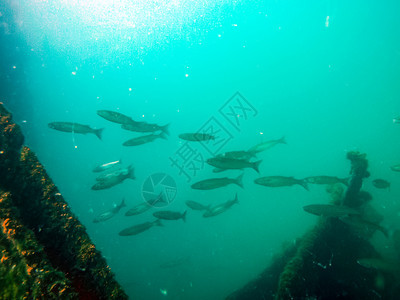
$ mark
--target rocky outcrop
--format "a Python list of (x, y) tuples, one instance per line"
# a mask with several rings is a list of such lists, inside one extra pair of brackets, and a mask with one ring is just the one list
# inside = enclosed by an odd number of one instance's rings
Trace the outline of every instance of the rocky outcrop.
[(84, 227), (74, 215), (43, 167), (33, 152), (27, 147), (23, 146), (24, 138), (18, 125), (12, 122), (12, 115), (0, 103), (0, 254), (1, 258), (0, 271), (0, 299), (32, 298), (53, 299), (127, 299), (126, 295), (116, 281), (113, 274), (104, 259), (91, 241)]
[[(227, 299), (231, 300), (284, 299), (397, 299), (399, 292), (399, 287), (394, 274), (373, 268), (367, 268), (358, 263), (359, 258), (375, 258), (380, 259), (380, 255), (369, 242), (368, 238), (361, 233), (357, 233), (349, 226), (336, 218), (321, 218), (315, 227), (273, 260), (271, 264), (258, 278), (232, 294)], [(367, 193), (360, 190), (364, 178), (370, 176), (367, 170), (368, 164), (366, 155), (355, 152), (349, 152), (347, 156), (351, 163), (351, 178), (349, 186), (346, 192), (339, 186), (330, 187), (328, 191), (332, 197), (332, 203), (357, 208), (368, 206), (368, 202), (373, 198)]]

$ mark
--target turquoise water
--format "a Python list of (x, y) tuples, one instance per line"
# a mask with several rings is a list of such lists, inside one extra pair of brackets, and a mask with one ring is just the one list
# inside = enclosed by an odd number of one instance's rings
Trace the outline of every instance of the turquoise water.
[[(130, 297), (137, 299), (222, 299), (258, 275), (285, 243), (291, 243), (315, 224), (318, 217), (304, 213), (302, 206), (315, 203), (328, 203), (329, 197), (323, 186), (312, 185), (308, 193), (300, 186), (271, 188), (255, 185), (252, 181), (261, 176), (280, 175), (301, 178), (316, 175), (349, 176), (349, 164), (345, 157), (347, 150), (357, 150), (368, 154), (371, 176), (363, 185), (374, 196), (373, 205), (385, 218), (382, 224), (391, 228), (399, 228), (399, 175), (389, 169), (400, 162), (400, 125), (392, 122), (400, 113), (400, 87), (399, 82), (400, 53), (398, 1), (388, 1), (380, 4), (372, 1), (284, 1), (150, 2), (123, 1), (119, 4), (105, 1), (70, 2), (10, 1), (0, 4), (0, 100), (14, 113), (14, 118), (23, 128), (27, 145), (33, 149), (105, 258)], [(261, 142), (285, 136), (288, 145), (279, 145), (258, 155), (261, 160), (260, 175), (250, 168), (244, 171), (244, 189), (234, 185), (210, 191), (192, 190), (189, 185), (197, 181), (218, 176), (237, 177), (240, 171), (228, 171), (215, 176), (211, 167), (198, 161), (184, 161), (179, 155), (188, 145), (177, 136), (185, 132), (194, 132), (211, 126), (227, 138), (216, 144), (190, 144), (199, 158), (206, 159), (221, 152), (247, 149)], [(163, 227), (155, 227), (137, 236), (123, 237), (117, 234), (124, 228), (154, 219), (151, 210), (139, 216), (125, 217), (126, 208), (105, 223), (92, 223), (94, 217), (125, 199), (128, 209), (143, 201), (143, 185), (148, 177), (161, 172), (172, 177), (176, 184), (176, 195), (168, 209), (187, 213), (187, 220), (165, 221)], [(151, 143), (135, 147), (124, 147), (121, 143), (140, 134), (122, 130), (118, 125), (102, 119), (95, 112), (103, 109), (122, 112), (137, 121), (171, 125), (168, 140), (159, 139)], [(134, 167), (136, 178), (101, 192), (91, 190), (97, 175), (91, 171), (97, 165), (119, 159)], [(239, 203), (224, 213), (212, 218), (203, 218), (201, 213), (188, 209), (183, 202), (192, 200), (205, 204), (217, 204), (234, 198), (237, 192)], [(82, 135), (51, 130), (47, 124), (55, 121), (77, 122), (104, 129), (102, 141), (90, 134)], [(374, 189), (371, 181), (381, 177), (392, 183), (390, 191)], [(384, 249), (386, 241), (377, 236), (377, 247)], [(182, 171), (172, 163), (175, 159), (186, 166)], [(237, 108), (238, 103), (245, 104), (246, 111)]]

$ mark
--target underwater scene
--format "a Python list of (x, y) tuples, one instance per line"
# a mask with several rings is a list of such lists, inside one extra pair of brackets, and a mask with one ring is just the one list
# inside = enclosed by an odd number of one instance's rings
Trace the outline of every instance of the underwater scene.
[[(64, 198), (129, 299), (397, 299), (400, 295), (400, 153), (400, 1), (345, 1), (217, 0), (213, 1), (71, 0), (6, 0), (0, 3), (0, 100), (24, 135), (24, 144), (33, 151), (58, 189), (54, 195)], [(32, 230), (35, 235), (46, 233), (46, 224), (38, 222)], [(0, 157), (7, 150), (4, 143), (0, 147)], [(0, 193), (7, 186), (1, 177)], [(80, 273), (86, 272), (86, 267), (75, 266)], [(1, 264), (8, 261), (4, 253)]]

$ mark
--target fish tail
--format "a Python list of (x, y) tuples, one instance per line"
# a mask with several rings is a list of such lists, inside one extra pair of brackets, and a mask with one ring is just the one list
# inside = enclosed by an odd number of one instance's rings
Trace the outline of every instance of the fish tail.
[(259, 160), (259, 161), (253, 163), (253, 168), (257, 173), (261, 173), (259, 171), (259, 166), (262, 161), (263, 160)]
[(105, 128), (101, 128), (99, 129), (95, 129), (94, 133), (101, 141), (102, 137), (102, 133), (104, 129)]
[(233, 202), (234, 203), (239, 204), (238, 197), (237, 193), (235, 194), (235, 198)]
[(303, 179), (304, 180), (299, 180), (298, 183), (300, 185), (305, 189), (308, 191), (309, 191), (308, 185), (307, 181)]
[(279, 139), (278, 142), (282, 144), (287, 144), (285, 136), (281, 136), (283, 137)]
[(239, 175), (235, 180), (234, 178), (234, 183), (242, 188), (244, 188), (243, 185), (243, 180), (242, 182), (244, 174), (243, 172), (241, 175)]
[(167, 124), (161, 127), (161, 131), (167, 135), (169, 135), (169, 129), (170, 123)]
[(344, 178), (340, 180), (341, 183), (347, 186), (349, 186), (349, 183), (350, 177), (346, 177), (348, 178)]
[(167, 140), (168, 136), (167, 135), (163, 130), (159, 135), (160, 138)]
[(184, 222), (186, 222), (186, 216), (187, 212), (186, 209), (182, 215), (182, 217), (181, 217)]
[(133, 180), (137, 178), (135, 177), (134, 173), (134, 169), (132, 165), (131, 165), (129, 166), (128, 167), (128, 173), (127, 178), (133, 179)]

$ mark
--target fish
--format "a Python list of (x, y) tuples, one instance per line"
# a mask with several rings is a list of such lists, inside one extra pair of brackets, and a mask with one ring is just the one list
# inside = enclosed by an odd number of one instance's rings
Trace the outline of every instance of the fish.
[(205, 133), (184, 133), (179, 135), (179, 138), (188, 141), (195, 141), (199, 142), (200, 141), (204, 141), (215, 140), (215, 137), (212, 135)]
[(160, 219), (158, 219), (152, 222), (146, 222), (129, 227), (119, 232), (119, 235), (122, 236), (129, 236), (136, 235), (145, 231), (153, 227), (154, 226), (163, 226)]
[(346, 224), (351, 226), (352, 227), (356, 230), (361, 230), (366, 232), (370, 232), (379, 231), (387, 238), (389, 238), (389, 232), (387, 229), (380, 225), (376, 223), (365, 220), (360, 216), (354, 215), (352, 215), (348, 217), (344, 217), (340, 218), (341, 221)]
[(121, 208), (126, 207), (126, 205), (124, 199), (122, 199), (122, 201), (120, 205), (116, 206), (109, 210), (101, 214), (94, 218), (93, 222), (96, 223), (103, 222), (113, 217), (119, 212)]
[(153, 141), (159, 138), (166, 139), (168, 139), (167, 138), (164, 132), (159, 133), (161, 134), (151, 134), (134, 138), (131, 139), (123, 143), (123, 146), (136, 146), (148, 143)]
[(303, 209), (307, 212), (318, 216), (331, 217), (341, 217), (351, 215), (360, 215), (360, 212), (357, 211), (351, 208), (344, 206), (333, 205), (327, 204), (311, 204), (313, 205), (308, 205), (303, 207)]
[(156, 125), (158, 124), (153, 124), (145, 122), (136, 122), (132, 124), (122, 124), (121, 127), (123, 129), (135, 132), (152, 132), (161, 131), (168, 135), (169, 135), (169, 124), (162, 126)]
[(228, 170), (230, 169), (225, 169), (215, 168), (211, 171), (213, 171), (213, 173), (218, 173), (223, 172)]
[(122, 162), (121, 158), (120, 160), (114, 161), (107, 163), (102, 164), (95, 167), (92, 171), (96, 173), (101, 172), (102, 172), (109, 169), (114, 167), (122, 163)]
[[(116, 177), (123, 177), (129, 174), (130, 170), (131, 167), (132, 169), (132, 166), (130, 166), (126, 168), (121, 168), (113, 171), (111, 172), (104, 173), (96, 177), (96, 181), (105, 181), (110, 180)], [(133, 177), (132, 179), (134, 179)]]
[(215, 167), (219, 169), (239, 169), (250, 168), (254, 169), (258, 174), (259, 172), (259, 166), (262, 161), (263, 160), (261, 160), (254, 162), (250, 162), (246, 160), (240, 159), (235, 159), (223, 157), (217, 157), (210, 158), (205, 162), (210, 165)]
[(264, 142), (263, 142), (252, 147), (248, 150), (248, 152), (254, 154), (259, 153), (266, 150), (271, 148), (279, 144), (287, 144), (284, 136), (282, 138), (275, 140), (271, 140)]
[(206, 210), (204, 214), (203, 215), (204, 218), (215, 216), (220, 214), (226, 211), (234, 205), (239, 203), (237, 194), (236, 194), (234, 199), (233, 200), (229, 200), (225, 202), (212, 207)]
[(254, 180), (255, 183), (261, 185), (270, 187), (274, 187), (291, 186), (296, 184), (300, 185), (305, 189), (308, 191), (308, 187), (307, 182), (303, 179), (295, 179), (294, 177), (276, 176), (265, 176), (267, 177), (262, 177)]
[(121, 183), (126, 179), (130, 178), (131, 179), (135, 179), (134, 172), (133, 173), (134, 170), (132, 166), (127, 167), (127, 173), (122, 173), (119, 175), (115, 176), (111, 176), (103, 180), (98, 181), (97, 183), (93, 185), (91, 189), (94, 190), (101, 190), (110, 188), (116, 185)]
[(231, 151), (223, 153), (217, 155), (217, 157), (222, 157), (236, 159), (246, 160), (248, 161), (253, 158), (256, 157), (254, 153), (247, 151)]
[(400, 172), (400, 164), (398, 164), (390, 167), (392, 171), (399, 172)]
[(135, 124), (136, 122), (130, 117), (118, 112), (106, 110), (98, 110), (97, 113), (99, 116), (111, 122), (113, 122), (119, 124)]
[(388, 272), (397, 272), (400, 270), (400, 266), (398, 262), (394, 262), (385, 260), (381, 258), (363, 258), (357, 260), (357, 263), (362, 266), (369, 269), (375, 269), (379, 271)]
[(149, 201), (146, 201), (139, 204), (128, 210), (125, 214), (125, 216), (131, 216), (140, 214), (145, 212), (153, 207), (154, 207), (155, 204), (161, 201), (162, 202), (164, 202), (162, 196), (162, 191), (157, 197)]
[(195, 183), (191, 185), (191, 188), (194, 189), (203, 190), (207, 190), (214, 189), (226, 186), (230, 184), (235, 184), (243, 188), (242, 177), (243, 179), (243, 172), (242, 174), (237, 177), (237, 178), (233, 179), (225, 177), (223, 178), (216, 178), (203, 180)]
[(130, 216), (137, 215), (143, 213), (151, 208), (152, 208), (152, 206), (146, 202), (143, 202), (128, 210), (125, 214), (125, 216)]
[(64, 132), (69, 132), (83, 134), (91, 133), (94, 134), (101, 140), (102, 136), (102, 132), (105, 128), (95, 129), (91, 128), (90, 126), (72, 122), (52, 122), (47, 124), (49, 128)]
[(390, 183), (388, 181), (381, 179), (376, 179), (372, 181), (373, 186), (380, 189), (390, 189)]
[(153, 216), (159, 219), (170, 220), (175, 220), (182, 219), (185, 223), (186, 221), (186, 215), (187, 211), (184, 211), (183, 213), (171, 211), (158, 211), (153, 213)]
[(185, 202), (186, 205), (193, 210), (200, 210), (198, 211), (204, 210), (208, 210), (210, 207), (210, 205), (206, 206), (200, 203), (193, 201), (189, 200)]
[(321, 184), (321, 185), (326, 184), (333, 185), (331, 184), (341, 183), (347, 186), (348, 186), (348, 184), (349, 178), (340, 178), (333, 176), (309, 176), (304, 179), (307, 183), (314, 184)]

